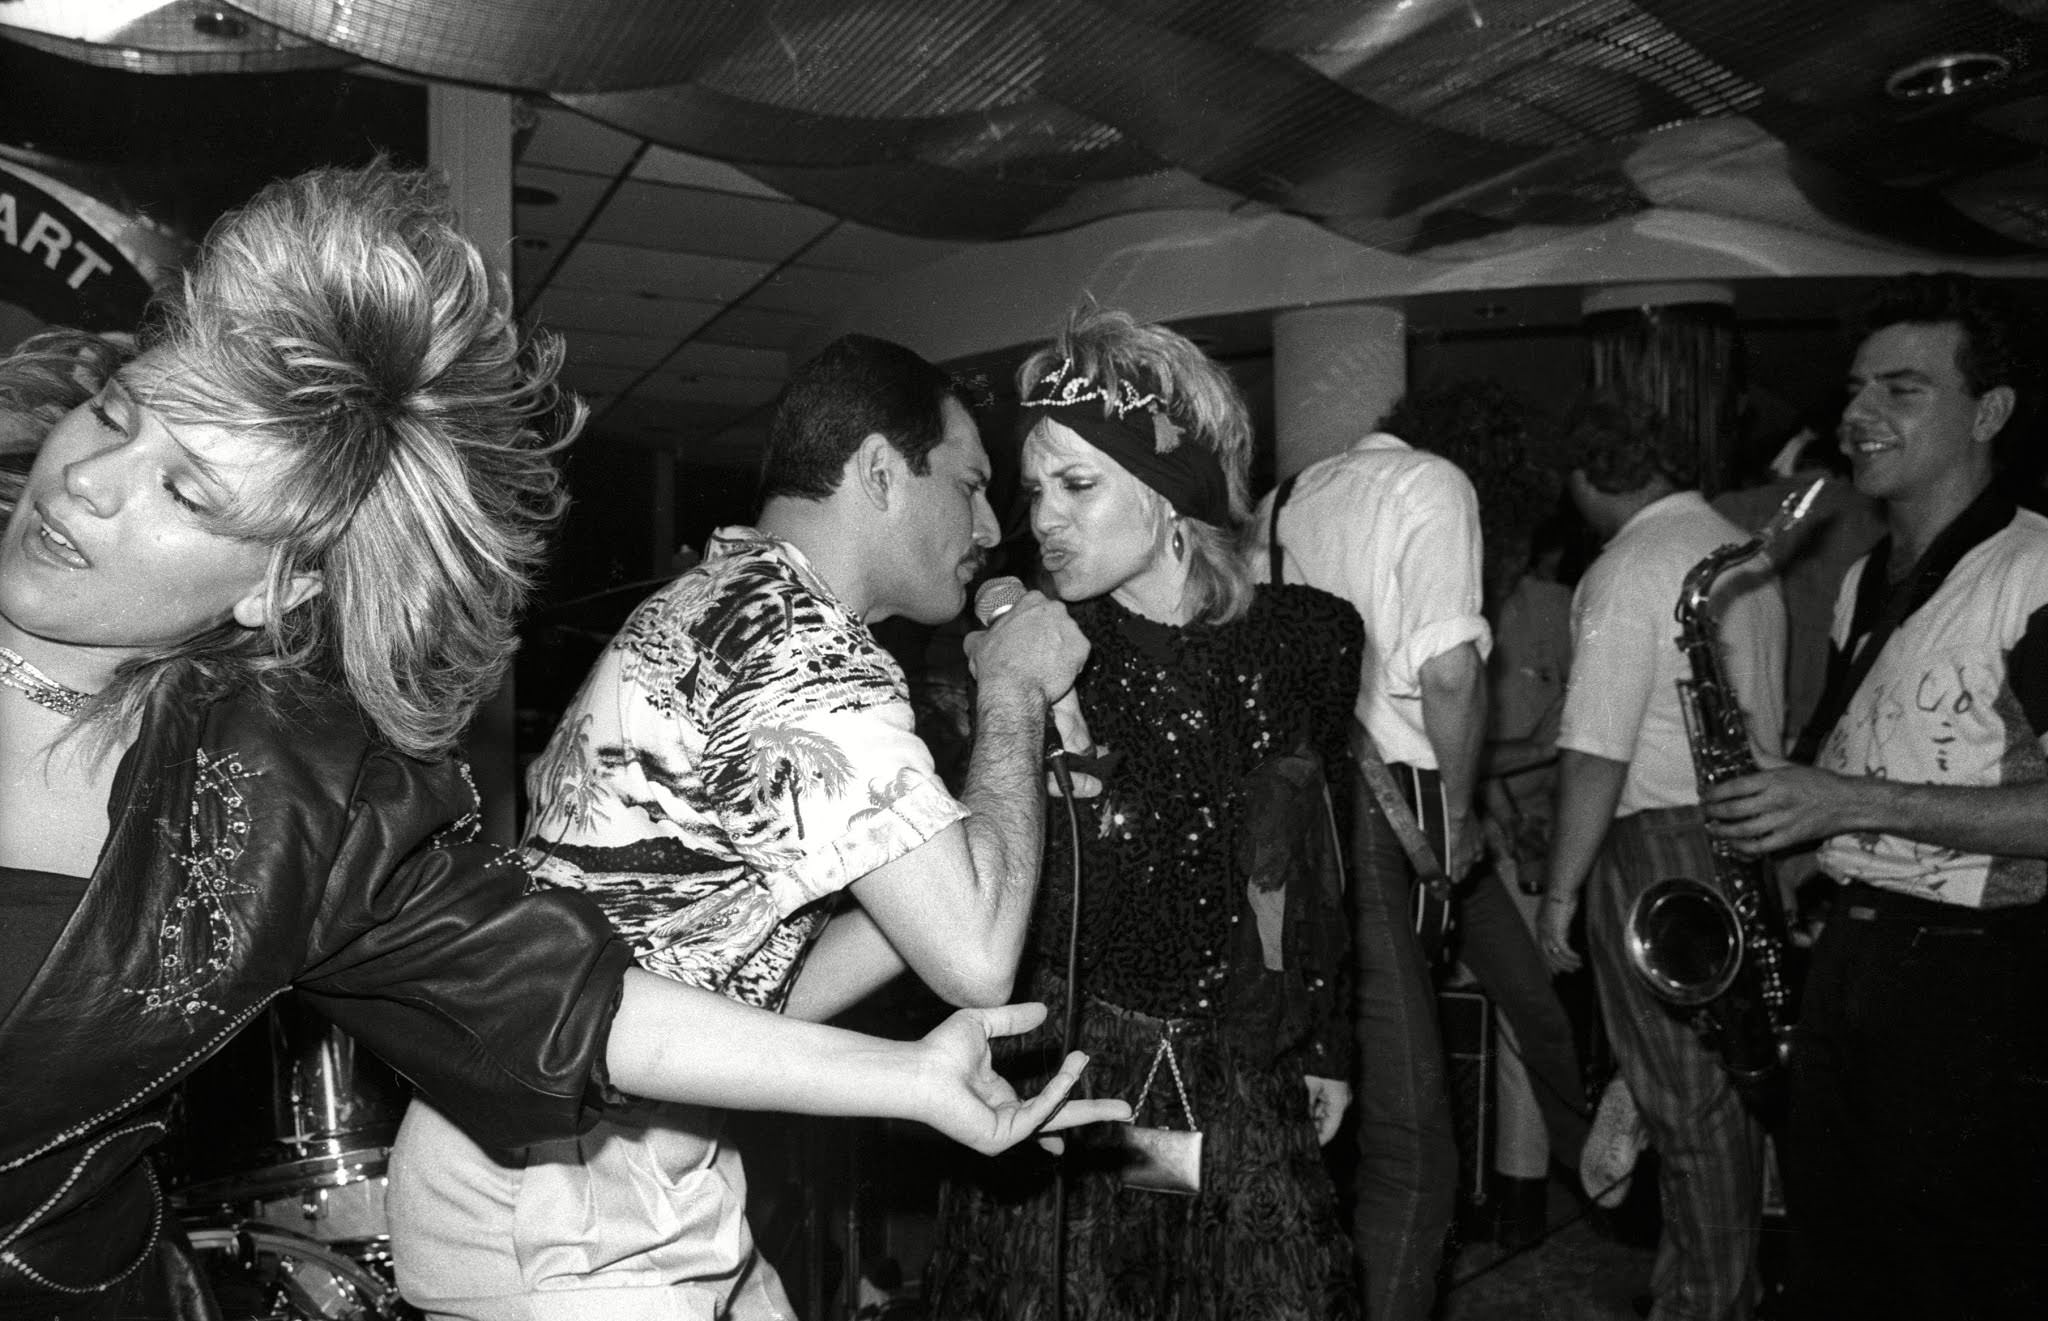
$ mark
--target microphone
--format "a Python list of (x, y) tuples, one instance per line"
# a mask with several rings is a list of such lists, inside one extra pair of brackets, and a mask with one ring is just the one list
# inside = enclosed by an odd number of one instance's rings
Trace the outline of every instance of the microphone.
[[(1060, 737), (1061, 747), (1049, 755), (1048, 759), (1065, 792), (1071, 793), (1067, 763), (1071, 758), (1086, 760), (1093, 757), (1095, 749), (1075, 693), (1071, 689), (1052, 706), (1050, 713)], [(985, 627), (991, 626), (1024, 598), (1028, 589), (1018, 577), (1003, 576), (987, 580), (975, 594), (974, 612), (978, 621)], [(1076, 752), (1066, 746), (1071, 740), (1081, 743), (1081, 750)]]
[(1022, 600), (1028, 590), (1022, 580), (1013, 576), (1004, 576), (987, 580), (975, 594), (974, 609), (977, 620), (985, 627), (994, 623)]

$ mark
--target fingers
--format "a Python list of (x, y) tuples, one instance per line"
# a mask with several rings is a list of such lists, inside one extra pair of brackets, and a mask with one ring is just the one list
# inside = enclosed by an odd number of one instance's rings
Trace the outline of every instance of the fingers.
[(1127, 1122), (1133, 1117), (1130, 1105), (1120, 1099), (1099, 1098), (1077, 1099), (1071, 1098), (1042, 1124), (1042, 1131), (1049, 1132), (1104, 1122)]
[[(1097, 797), (1104, 791), (1102, 781), (1096, 776), (1084, 773), (1070, 773), (1073, 790), (1072, 796), (1077, 799), (1085, 799)], [(1048, 794), (1055, 798), (1064, 797), (1059, 785), (1057, 777), (1048, 772), (1046, 779), (1046, 786)]]
[(966, 1009), (956, 1012), (971, 1016), (979, 1022), (989, 1037), (1009, 1036), (1027, 1031), (1044, 1021), (1048, 1008), (1043, 1002), (1021, 1002), (992, 1008)]
[(1087, 1056), (1077, 1050), (1066, 1057), (1058, 1071), (1038, 1094), (1020, 1105), (1016, 1122), (1023, 1131), (1055, 1131), (1091, 1123), (1128, 1120), (1132, 1111), (1126, 1102), (1116, 1099), (1068, 1098), (1068, 1093), (1078, 1080), (1086, 1065)]

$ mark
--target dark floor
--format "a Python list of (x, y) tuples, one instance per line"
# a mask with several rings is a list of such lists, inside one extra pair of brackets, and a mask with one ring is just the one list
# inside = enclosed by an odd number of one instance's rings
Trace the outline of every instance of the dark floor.
[[(1647, 1293), (1657, 1231), (1654, 1186), (1636, 1188), (1622, 1208), (1612, 1212), (1592, 1209), (1561, 1181), (1551, 1183), (1547, 1235), (1533, 1246), (1512, 1253), (1494, 1245), (1485, 1208), (1462, 1208), (1458, 1236), (1449, 1256), (1436, 1321), (1635, 1321), (1634, 1299)], [(860, 1321), (925, 1321), (914, 1277), (906, 1282), (891, 1268), (879, 1288), (875, 1280), (862, 1281)], [(783, 1267), (786, 1283), (800, 1294), (794, 1262)], [(833, 1300), (815, 1314), (828, 1319), (844, 1316)], [(923, 1244), (911, 1233), (909, 1257), (921, 1261)]]
[(1618, 1215), (1585, 1209), (1584, 1203), (1554, 1180), (1551, 1188), (1548, 1236), (1534, 1246), (1510, 1253), (1487, 1241), (1469, 1243), (1452, 1253), (1439, 1321), (1635, 1321), (1632, 1299), (1648, 1291), (1655, 1232), (1632, 1203)]

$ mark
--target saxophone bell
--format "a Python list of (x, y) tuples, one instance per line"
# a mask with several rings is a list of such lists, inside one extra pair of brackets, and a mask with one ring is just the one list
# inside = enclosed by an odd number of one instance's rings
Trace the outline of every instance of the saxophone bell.
[(1746, 943), (1740, 918), (1727, 898), (1716, 888), (1688, 877), (1672, 877), (1654, 883), (1637, 898), (1629, 913), (1625, 936), (1626, 955), (1632, 968), (1659, 997), (1676, 1006), (1690, 1008), (1708, 1005), (1725, 995), (1742, 969)]

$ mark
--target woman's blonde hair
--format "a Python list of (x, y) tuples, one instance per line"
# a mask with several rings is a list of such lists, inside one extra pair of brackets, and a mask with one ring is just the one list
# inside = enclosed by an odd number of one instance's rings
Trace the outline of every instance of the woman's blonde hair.
[(54, 329), (32, 335), (0, 360), (0, 523), (10, 516), (47, 434), (65, 415), (94, 397), (134, 352), (132, 342), (72, 329)]
[(1137, 392), (1158, 391), (1185, 440), (1213, 452), (1224, 473), (1228, 497), (1228, 526), (1183, 516), (1178, 520), (1188, 560), (1187, 588), (1192, 620), (1215, 625), (1239, 619), (1250, 607), (1255, 582), (1240, 543), (1250, 510), (1249, 471), (1252, 431), (1248, 410), (1233, 380), (1186, 337), (1162, 325), (1138, 322), (1126, 312), (1103, 308), (1088, 299), (1073, 310), (1059, 336), (1026, 359), (1016, 375), (1020, 394), (1067, 361), (1072, 373), (1083, 375), (1115, 395), (1127, 381)]
[[(582, 405), (556, 391), (560, 343), (543, 335), (521, 343), (505, 286), (461, 232), (438, 180), (378, 163), (360, 169), (322, 169), (272, 185), (212, 230), (178, 292), (158, 303), (142, 333), (142, 357), (122, 372), (134, 395), (170, 423), (219, 425), (270, 450), (277, 468), (210, 521), (217, 532), (269, 546), (269, 624), (253, 631), (230, 622), (160, 653), (128, 661), (97, 708), (132, 716), (159, 682), (175, 674), (211, 689), (274, 691), (284, 682), (309, 678), (345, 688), (384, 739), (412, 756), (433, 757), (449, 751), (505, 673), (548, 535), (567, 503), (554, 455), (583, 425)], [(288, 609), (294, 579), (316, 573), (322, 590)]]

